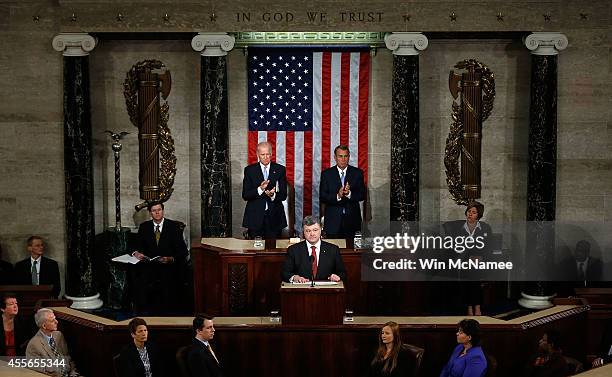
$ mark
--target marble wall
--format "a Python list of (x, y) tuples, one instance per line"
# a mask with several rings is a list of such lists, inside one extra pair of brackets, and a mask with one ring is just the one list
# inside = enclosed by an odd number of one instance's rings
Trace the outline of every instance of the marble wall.
[[(51, 39), (61, 31), (104, 32), (149, 32), (146, 41), (131, 33), (128, 40), (104, 33), (90, 57), (95, 186), (96, 232), (114, 223), (112, 155), (106, 129), (128, 131), (122, 154), (122, 222), (134, 227), (147, 218), (145, 211), (135, 215), (132, 206), (138, 202), (136, 128), (129, 123), (121, 88), (127, 70), (140, 59), (155, 58), (162, 60), (173, 73), (173, 87), (169, 100), (171, 112), (170, 125), (175, 139), (178, 169), (173, 197), (167, 204), (167, 216), (187, 222), (191, 239), (199, 237), (199, 95), (200, 55), (189, 46), (194, 30), (224, 31), (245, 30), (361, 30), (381, 31), (418, 30), (431, 33), (429, 46), (420, 56), (421, 191), (419, 212), (422, 219), (433, 220), (462, 217), (464, 211), (452, 203), (446, 188), (442, 158), (450, 121), (451, 99), (447, 81), (449, 69), (460, 59), (476, 58), (488, 65), (496, 75), (497, 93), (494, 111), (483, 130), (483, 201), (487, 206), (486, 218), (490, 221), (524, 220), (526, 213), (526, 179), (530, 54), (521, 42), (519, 33), (550, 30), (566, 33), (570, 46), (559, 54), (557, 220), (588, 220), (608, 224), (612, 221), (612, 113), (612, 55), (610, 51), (610, 3), (606, 1), (496, 2), (469, 3), (459, 10), (455, 2), (393, 1), (383, 3), (335, 2), (320, 6), (333, 14), (324, 24), (304, 22), (302, 15), (295, 23), (276, 24), (259, 20), (246, 25), (232, 19), (235, 10), (282, 9), (286, 6), (269, 1), (221, 3), (217, 8), (218, 21), (209, 21), (209, 1), (196, 5), (188, 1), (167, 2), (172, 20), (164, 23), (162, 8), (139, 13), (142, 1), (125, 2), (123, 10), (100, 1), (32, 1), (0, 1), (0, 81), (5, 95), (0, 103), (0, 210), (5, 220), (0, 227), (0, 243), (5, 251), (4, 259), (14, 262), (25, 257), (25, 239), (34, 232), (48, 240), (48, 255), (59, 261), (63, 271), (65, 258), (62, 92), (62, 55), (51, 48)], [(388, 217), (392, 54), (381, 47), (372, 61), (370, 125), (370, 222)], [(244, 202), (240, 197), (242, 171), (247, 159), (245, 73), (246, 58), (239, 49), (228, 55), (233, 234), (240, 237), (240, 224)], [(338, 11), (361, 8), (386, 11), (381, 23), (348, 23), (339, 21)], [(469, 40), (458, 31), (497, 32), (494, 39), (483, 39), (485, 34), (472, 34)], [(612, 254), (609, 241), (599, 247), (602, 254)], [(503, 22), (494, 19), (498, 7), (506, 16)], [(459, 20), (450, 22), (448, 15), (454, 9)], [(127, 15), (124, 21), (115, 19), (120, 10)], [(411, 14), (411, 21), (402, 20), (401, 14)], [(483, 16), (476, 20), (468, 15), (476, 12)], [(552, 14), (549, 22), (541, 18), (544, 13)], [(77, 12), (77, 21), (71, 21), (71, 12)]]

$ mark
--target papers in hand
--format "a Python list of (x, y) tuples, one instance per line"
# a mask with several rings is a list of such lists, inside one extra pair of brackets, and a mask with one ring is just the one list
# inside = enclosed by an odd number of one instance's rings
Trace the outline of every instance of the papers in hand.
[[(315, 286), (327, 286), (338, 285), (338, 282), (328, 281), (315, 281)], [(291, 284), (296, 285), (311, 285), (311, 282), (300, 283), (294, 282)]]
[[(112, 261), (121, 263), (132, 264), (136, 264), (140, 262), (141, 260), (129, 254), (125, 254), (114, 258), (112, 258)], [(157, 256), (152, 258), (150, 258), (146, 256), (145, 255), (143, 260), (148, 261), (154, 261), (160, 258), (161, 258), (161, 256)]]

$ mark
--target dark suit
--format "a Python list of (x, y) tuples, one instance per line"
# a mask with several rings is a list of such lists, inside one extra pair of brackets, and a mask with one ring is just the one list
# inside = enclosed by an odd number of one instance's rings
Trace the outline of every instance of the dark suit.
[[(306, 240), (288, 247), (286, 257), (282, 269), (281, 277), (283, 281), (289, 282), (290, 278), (294, 275), (298, 275), (310, 279), (312, 274), (312, 266)], [(342, 281), (346, 281), (346, 270), (338, 247), (328, 242), (321, 241), (318, 263), (316, 280), (327, 280), (331, 274), (335, 274), (339, 276)]]
[[(249, 229), (249, 236), (262, 236), (266, 238), (274, 238), (279, 236), (281, 231), (287, 226), (287, 222), (282, 202), (287, 198), (287, 189), (286, 170), (284, 166), (271, 161), (268, 166), (268, 178), (269, 182), (267, 189), (278, 187), (273, 201), (264, 191), (260, 196), (257, 189), (264, 180), (264, 176), (259, 162), (245, 166), (242, 190), (242, 198), (247, 202), (244, 213), (242, 226)], [(268, 206), (268, 210), (266, 212), (266, 202)]]
[(171, 315), (177, 307), (177, 291), (180, 287), (181, 277), (179, 272), (183, 270), (188, 252), (183, 236), (183, 225), (179, 222), (164, 218), (160, 236), (159, 243), (156, 244), (153, 219), (140, 224), (138, 235), (138, 251), (150, 258), (161, 256), (174, 258), (174, 263), (161, 263), (157, 261), (140, 261), (134, 268), (132, 287), (134, 295), (135, 312), (143, 314), (162, 314)]
[(222, 377), (223, 375), (222, 367), (220, 364), (219, 354), (215, 353), (218, 360), (219, 358), (219, 363), (208, 349), (205, 344), (198, 339), (194, 338), (192, 342), (192, 345), (188, 355), (188, 365), (192, 377)]
[[(20, 316), (16, 316), (14, 320), (14, 327), (15, 349), (17, 356), (21, 356), (25, 355), (25, 348), (33, 333), (27, 323)], [(6, 355), (5, 335), (4, 331), (0, 327), (0, 355)], [(0, 325), (3, 323), (0, 319)]]
[(14, 280), (13, 275), (13, 265), (10, 263), (3, 260), (0, 260), (0, 285), (8, 285), (12, 284)]
[[(603, 265), (601, 260), (590, 256), (586, 265), (585, 272), (583, 281), (599, 281), (602, 277)], [(563, 260), (561, 263), (560, 269), (563, 273), (562, 280), (571, 281), (580, 281), (578, 270), (578, 264), (575, 258), (573, 256)]]
[[(465, 309), (465, 306), (476, 305), (481, 305), (483, 300), (483, 292), (480, 280), (484, 277), (482, 271), (461, 271), (461, 278), (469, 281), (463, 281), (458, 285), (453, 285), (448, 287), (449, 292), (457, 293), (455, 287), (459, 287), (458, 305)], [(452, 258), (461, 258), (466, 260), (472, 258), (478, 258), (481, 260), (485, 260), (490, 257), (490, 247), (488, 239), (493, 233), (491, 227), (483, 221), (479, 221), (480, 228), (475, 228), (472, 238), (482, 237), (484, 245), (482, 249), (475, 247), (467, 249), (460, 254), (446, 250), (447, 254)], [(445, 223), (444, 226), (446, 234), (455, 237), (461, 236), (466, 237), (470, 236), (469, 232), (465, 229), (466, 220), (458, 220)]]
[[(145, 368), (135, 344), (132, 342), (122, 349), (119, 359), (119, 377), (145, 377)], [(145, 345), (151, 367), (151, 372), (153, 377), (160, 377), (165, 375), (164, 366), (158, 349), (152, 342), (146, 342)]]
[(319, 194), (320, 201), (325, 204), (324, 221), (324, 230), (328, 236), (333, 235), (341, 236), (345, 238), (352, 238), (355, 232), (361, 230), (362, 218), (359, 203), (365, 199), (366, 193), (363, 172), (361, 169), (348, 165), (346, 171), (345, 184), (349, 183), (351, 198), (343, 197), (339, 202), (337, 199), (337, 194), (342, 185), (337, 165), (322, 171), (321, 176)]
[[(52, 293), (54, 297), (58, 297), (61, 290), (60, 276), (59, 269), (57, 262), (46, 257), (42, 256), (40, 260), (39, 285), (53, 285), (53, 289)], [(14, 271), (14, 283), (20, 285), (32, 285), (32, 278), (31, 269), (32, 265), (30, 256), (28, 258), (16, 263)]]

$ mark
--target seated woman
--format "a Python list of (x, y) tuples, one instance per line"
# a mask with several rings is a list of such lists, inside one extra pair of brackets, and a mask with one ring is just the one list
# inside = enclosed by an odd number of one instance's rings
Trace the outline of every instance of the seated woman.
[(395, 322), (390, 321), (384, 324), (379, 339), (379, 345), (376, 353), (371, 363), (368, 375), (369, 377), (390, 376), (411, 376), (413, 372), (415, 364), (412, 356), (407, 349), (403, 347), (399, 330), (399, 325)]
[(154, 344), (148, 341), (148, 331), (146, 322), (140, 318), (134, 318), (129, 323), (129, 329), (133, 341), (124, 347), (120, 354), (119, 360), (120, 362), (118, 370), (120, 377), (160, 377), (165, 375), (164, 366), (161, 360), (161, 356)]
[(0, 305), (0, 309), (2, 313), (2, 326), (3, 331), (0, 331), (0, 355), (13, 356), (25, 356), (25, 346), (32, 335), (24, 321), (18, 315), (19, 308), (16, 295), (11, 293), (5, 293), (1, 298)]
[(451, 356), (447, 364), (441, 372), (440, 377), (482, 377), (486, 374), (487, 368), (487, 362), (484, 354), (480, 346), (480, 327), (478, 321), (471, 319), (465, 319), (458, 323), (458, 329), (456, 335), (458, 344), (453, 351)]

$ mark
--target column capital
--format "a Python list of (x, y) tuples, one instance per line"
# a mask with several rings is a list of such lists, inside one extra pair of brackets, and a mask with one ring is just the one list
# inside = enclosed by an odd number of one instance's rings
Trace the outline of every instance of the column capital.
[(425, 50), (428, 45), (428, 39), (424, 34), (416, 32), (394, 32), (386, 35), (384, 39), (386, 47), (392, 51), (394, 55), (419, 55), (419, 51)]
[(97, 39), (86, 33), (61, 33), (53, 38), (52, 44), (54, 49), (63, 53), (63, 56), (87, 56), (95, 47), (97, 43)]
[(235, 37), (226, 33), (197, 33), (199, 34), (192, 38), (191, 45), (195, 51), (200, 51), (202, 56), (226, 56), (228, 51), (233, 49), (235, 42)]
[(559, 51), (564, 50), (568, 45), (568, 40), (565, 34), (554, 32), (535, 32), (524, 38), (524, 43), (527, 48), (531, 50), (531, 54), (538, 55), (557, 55)]

